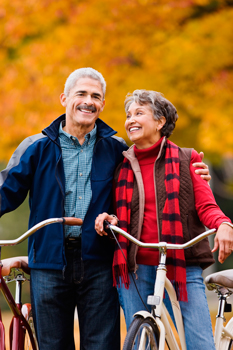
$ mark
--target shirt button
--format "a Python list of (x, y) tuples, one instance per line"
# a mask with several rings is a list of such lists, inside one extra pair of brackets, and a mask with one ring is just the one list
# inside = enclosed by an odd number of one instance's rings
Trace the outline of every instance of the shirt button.
[(83, 152), (82, 148), (81, 151), (82, 152)]
[(83, 176), (82, 172), (81, 174), (80, 172), (80, 176)]
[(79, 199), (82, 199), (81, 195), (80, 197), (79, 195)]

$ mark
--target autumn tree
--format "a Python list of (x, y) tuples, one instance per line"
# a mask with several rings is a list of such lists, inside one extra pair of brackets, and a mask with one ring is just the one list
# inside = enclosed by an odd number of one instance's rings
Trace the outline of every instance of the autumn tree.
[(233, 0), (227, 0), (99, 0), (55, 0), (0, 0), (0, 52), (1, 100), (0, 159), (7, 160), (21, 140), (31, 134), (39, 132), (60, 114), (64, 112), (58, 99), (67, 77), (75, 68), (90, 66), (102, 72), (107, 82), (106, 106), (102, 116), (104, 120), (119, 131), (119, 135), (125, 138), (124, 125), (125, 117), (123, 103), (126, 93), (138, 88), (152, 89), (162, 92), (178, 109), (179, 119), (172, 140), (183, 146), (192, 147), (205, 151), (206, 155), (213, 158), (225, 153), (233, 155), (233, 140), (232, 136), (233, 120), (233, 47), (232, 43), (233, 23)]

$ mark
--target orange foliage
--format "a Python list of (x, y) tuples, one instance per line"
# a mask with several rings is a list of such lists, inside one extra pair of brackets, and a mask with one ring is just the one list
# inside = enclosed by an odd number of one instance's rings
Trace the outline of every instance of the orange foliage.
[(102, 116), (104, 120), (119, 131), (119, 135), (125, 137), (123, 101), (126, 93), (137, 88), (153, 89), (161, 92), (176, 105), (180, 117), (172, 139), (182, 145), (194, 147), (210, 156), (213, 152), (220, 155), (226, 152), (233, 153), (233, 140), (231, 133), (233, 126), (233, 75), (233, 55), (232, 44), (233, 22), (233, 8), (230, 1), (218, 0), (108, 0), (66, 0), (0, 0), (0, 74), (1, 80), (0, 93), (1, 99), (0, 160), (7, 160), (21, 140), (31, 134), (39, 132), (64, 111), (58, 99), (68, 75), (76, 68), (90, 66), (100, 71), (104, 76), (107, 82), (106, 106)]

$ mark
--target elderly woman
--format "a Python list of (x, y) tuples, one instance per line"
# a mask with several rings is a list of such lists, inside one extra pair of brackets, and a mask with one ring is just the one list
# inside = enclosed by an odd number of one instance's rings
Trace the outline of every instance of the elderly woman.
[[(127, 96), (125, 102), (126, 119), (125, 126), (128, 137), (135, 144), (123, 153), (125, 159), (116, 171), (115, 186), (116, 214), (119, 220), (119, 226), (141, 241), (146, 242), (152, 242), (165, 241), (175, 243), (181, 243), (189, 240), (205, 230), (204, 226), (218, 229), (215, 239), (214, 252), (219, 248), (219, 261), (223, 262), (230, 254), (233, 247), (233, 230), (230, 219), (224, 215), (216, 203), (208, 183), (195, 174), (195, 170), (192, 164), (200, 161), (200, 157), (196, 151), (192, 149), (181, 148), (168, 140), (174, 128), (178, 117), (176, 109), (162, 94), (154, 91), (137, 90)], [(202, 276), (202, 270), (215, 262), (207, 239), (190, 248), (184, 251), (169, 251), (167, 261), (168, 277), (174, 284), (181, 307), (185, 329), (187, 349), (215, 349), (210, 318)], [(154, 250), (142, 248), (138, 248), (133, 244), (127, 243), (125, 238), (120, 235), (119, 240), (126, 255), (130, 269), (137, 275), (136, 285), (145, 303), (148, 295), (153, 294), (155, 276), (160, 254)], [(113, 265), (113, 272), (119, 295), (119, 299), (125, 315), (126, 323), (128, 328), (133, 318), (134, 313), (143, 308), (142, 302), (139, 298), (134, 284), (128, 274), (126, 263), (120, 251), (116, 248)], [(117, 219), (105, 212), (96, 218), (96, 231), (101, 235), (106, 234), (103, 229), (103, 220), (107, 220), (113, 224), (117, 224)], [(172, 309), (166, 294), (165, 303), (172, 317)]]

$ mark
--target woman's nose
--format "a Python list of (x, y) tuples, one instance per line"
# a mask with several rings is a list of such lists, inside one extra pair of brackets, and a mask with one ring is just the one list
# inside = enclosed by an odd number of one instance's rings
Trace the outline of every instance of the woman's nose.
[(131, 124), (135, 123), (135, 120), (133, 116), (131, 116), (129, 120), (130, 125)]

